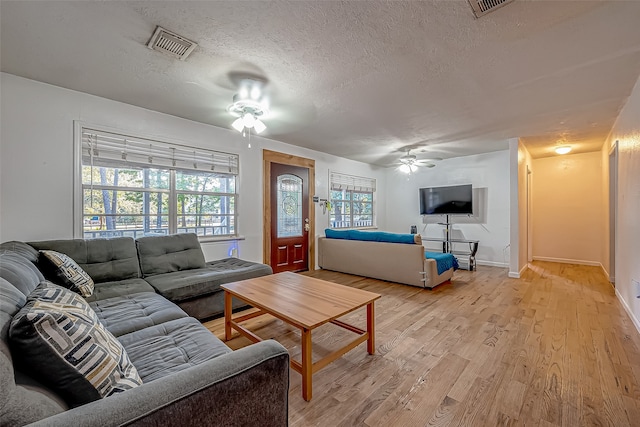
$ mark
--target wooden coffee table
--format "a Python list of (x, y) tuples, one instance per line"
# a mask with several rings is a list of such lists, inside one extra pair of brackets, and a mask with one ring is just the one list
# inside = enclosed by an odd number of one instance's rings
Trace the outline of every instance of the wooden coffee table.
[[(302, 375), (302, 396), (308, 402), (312, 397), (312, 374), (367, 340), (367, 352), (373, 355), (375, 350), (374, 325), (374, 302), (381, 295), (289, 272), (277, 274), (220, 285), (225, 293), (225, 340), (230, 340), (233, 328), (255, 343), (262, 340), (239, 323), (264, 314), (269, 314), (301, 330), (302, 362), (291, 359), (291, 367)], [(356, 333), (359, 337), (337, 350), (314, 363), (312, 359), (312, 347), (311, 330), (329, 322)], [(367, 309), (367, 322), (366, 331), (338, 320), (337, 318), (366, 305)], [(259, 311), (232, 318), (232, 296), (237, 298), (259, 309)]]

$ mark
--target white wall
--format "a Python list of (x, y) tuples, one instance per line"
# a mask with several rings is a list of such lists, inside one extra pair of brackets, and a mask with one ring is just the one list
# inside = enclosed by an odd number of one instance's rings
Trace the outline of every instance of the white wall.
[[(455, 234), (465, 238), (480, 241), (477, 257), (478, 264), (506, 266), (509, 260), (509, 255), (506, 249), (509, 242), (509, 151), (504, 151), (448, 159), (437, 163), (435, 168), (419, 168), (416, 173), (409, 175), (404, 174), (392, 168), (387, 169), (386, 206), (387, 231), (409, 233), (411, 225), (418, 225), (418, 233), (431, 237), (443, 237), (443, 227), (435, 223), (444, 221), (444, 216), (427, 217), (429, 224), (423, 224), (419, 211), (419, 188), (424, 187), (465, 184), (471, 184), (476, 188), (484, 189), (486, 196), (486, 211), (478, 222), (467, 217), (453, 218)], [(424, 243), (433, 249), (442, 248), (436, 242)]]
[(510, 254), (508, 276), (514, 278), (520, 278), (520, 220), (520, 205), (519, 186), (522, 180), (520, 175), (521, 169), (520, 142), (516, 137), (509, 140), (509, 194), (510, 198), (509, 213), (509, 227), (510, 235), (509, 248), (504, 250)]
[[(328, 195), (328, 169), (377, 179), (379, 189), (385, 189), (385, 170), (361, 163), (263, 138), (252, 137), (252, 149), (247, 149), (247, 140), (236, 131), (203, 124), (90, 95), (2, 73), (0, 77), (1, 104), (0, 159), (0, 241), (14, 240), (61, 239), (73, 237), (73, 120), (80, 120), (89, 124), (112, 127), (133, 135), (148, 136), (198, 147), (217, 149), (240, 154), (238, 230), (246, 239), (238, 242), (239, 256), (248, 260), (262, 261), (262, 148), (309, 158), (316, 159), (316, 194), (324, 198)], [(227, 241), (202, 244), (207, 260), (225, 257), (234, 242)], [(377, 191), (377, 222), (382, 228), (385, 224), (384, 191)], [(316, 208), (316, 233), (321, 235), (328, 222), (328, 216)]]
[(602, 193), (602, 156), (600, 152), (559, 155), (533, 160), (533, 173), (535, 180), (533, 191), (533, 259), (591, 265), (601, 265), (602, 259), (601, 245), (602, 241), (603, 206)]
[(619, 153), (618, 171), (617, 224), (615, 275), (616, 294), (635, 323), (636, 327), (640, 332), (640, 299), (638, 299), (640, 285), (634, 285), (632, 281), (640, 282), (640, 217), (640, 78), (617, 119), (611, 134), (609, 148), (612, 142), (618, 141)]

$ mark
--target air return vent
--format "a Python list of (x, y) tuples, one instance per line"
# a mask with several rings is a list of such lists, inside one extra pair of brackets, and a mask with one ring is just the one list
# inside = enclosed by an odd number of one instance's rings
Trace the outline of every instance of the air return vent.
[(147, 45), (150, 49), (159, 51), (165, 53), (181, 60), (185, 60), (188, 55), (194, 50), (197, 44), (179, 35), (158, 26)]
[(468, 0), (469, 3), (473, 10), (474, 15), (478, 18), (487, 14), (513, 1), (514, 0)]

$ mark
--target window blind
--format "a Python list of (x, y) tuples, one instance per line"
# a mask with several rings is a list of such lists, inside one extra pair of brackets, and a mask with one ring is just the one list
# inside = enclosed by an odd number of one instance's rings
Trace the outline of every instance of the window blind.
[(376, 188), (376, 179), (370, 178), (362, 177), (335, 172), (330, 172), (330, 184), (331, 190), (346, 190), (366, 192), (375, 192)]
[(101, 164), (111, 166), (121, 163), (123, 167), (155, 167), (163, 169), (210, 171), (237, 175), (239, 171), (239, 155), (198, 148), (194, 148), (147, 139), (100, 131), (88, 128), (82, 128), (82, 156), (83, 164), (100, 166)]

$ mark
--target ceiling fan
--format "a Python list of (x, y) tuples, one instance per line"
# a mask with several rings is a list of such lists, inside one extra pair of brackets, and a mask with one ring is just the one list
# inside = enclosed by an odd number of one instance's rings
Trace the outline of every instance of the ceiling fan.
[(418, 167), (434, 168), (433, 167), (437, 166), (431, 161), (442, 160), (441, 158), (419, 159), (408, 150), (406, 154), (399, 159), (400, 165), (397, 169), (404, 173), (409, 174), (413, 173), (417, 171)]
[(240, 81), (239, 90), (233, 97), (233, 103), (227, 107), (227, 111), (233, 116), (238, 118), (232, 123), (232, 127), (242, 133), (249, 132), (253, 129), (257, 135), (265, 130), (266, 126), (260, 118), (268, 114), (269, 110), (268, 98), (264, 90), (265, 81), (257, 79), (245, 78)]
[(208, 123), (225, 128), (234, 129), (247, 137), (257, 135), (273, 138), (301, 131), (309, 124), (315, 121), (317, 114), (316, 108), (312, 100), (300, 93), (294, 86), (284, 82), (270, 79), (265, 71), (256, 65), (248, 62), (240, 62), (229, 65), (213, 71), (212, 75), (196, 74), (187, 83), (208, 94), (208, 99), (202, 108), (207, 110)]

